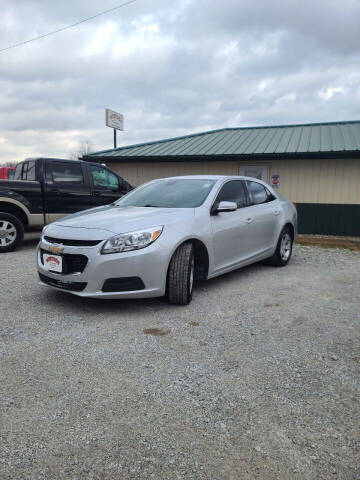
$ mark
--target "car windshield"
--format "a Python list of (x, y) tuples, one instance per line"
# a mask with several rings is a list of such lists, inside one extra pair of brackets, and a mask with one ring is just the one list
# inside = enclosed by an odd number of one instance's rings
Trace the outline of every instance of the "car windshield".
[(215, 180), (203, 179), (188, 179), (181, 178), (177, 179), (170, 179), (156, 180), (134, 190), (121, 199), (114, 203), (119, 206), (154, 207), (177, 208), (194, 208), (200, 206), (204, 202), (215, 183)]

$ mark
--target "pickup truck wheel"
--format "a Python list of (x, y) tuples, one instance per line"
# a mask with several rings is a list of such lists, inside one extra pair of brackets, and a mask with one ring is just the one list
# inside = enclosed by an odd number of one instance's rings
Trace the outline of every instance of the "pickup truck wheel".
[(7, 252), (14, 250), (20, 244), (23, 239), (24, 235), (24, 227), (22, 223), (18, 218), (11, 214), (3, 212), (0, 212), (0, 253)]
[(194, 279), (194, 246), (190, 243), (184, 243), (178, 247), (171, 260), (168, 272), (167, 289), (167, 296), (170, 303), (181, 305), (186, 305), (191, 302)]

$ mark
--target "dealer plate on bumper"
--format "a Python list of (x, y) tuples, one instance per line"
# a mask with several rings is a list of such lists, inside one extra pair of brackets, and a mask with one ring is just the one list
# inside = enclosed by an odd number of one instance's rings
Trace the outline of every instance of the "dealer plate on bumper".
[(44, 252), (43, 257), (43, 261), (44, 267), (47, 271), (51, 271), (59, 273), (62, 273), (62, 268), (63, 260), (61, 256), (52, 254), (45, 254)]

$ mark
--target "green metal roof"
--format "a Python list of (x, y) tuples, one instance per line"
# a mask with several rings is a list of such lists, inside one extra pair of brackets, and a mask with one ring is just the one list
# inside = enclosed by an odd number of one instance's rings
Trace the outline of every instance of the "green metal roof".
[(94, 160), (98, 157), (121, 160), (121, 157), (148, 157), (148, 160), (163, 157), (180, 157), (250, 155), (307, 154), (334, 152), (360, 152), (360, 121), (349, 121), (347, 122), (340, 122), (253, 127), (227, 128), (210, 131), (179, 137), (127, 146), (98, 152), (88, 155), (83, 159)]

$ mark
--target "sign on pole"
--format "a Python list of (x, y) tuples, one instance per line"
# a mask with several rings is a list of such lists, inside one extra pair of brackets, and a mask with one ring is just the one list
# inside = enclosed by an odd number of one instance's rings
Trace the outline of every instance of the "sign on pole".
[(113, 111), (109, 109), (105, 109), (105, 116), (106, 126), (107, 126), (114, 129), (114, 148), (117, 148), (116, 135), (116, 131), (118, 130), (123, 131), (124, 129), (124, 116), (121, 114), (117, 112)]
[(106, 126), (119, 130), (123, 131), (124, 129), (124, 119), (123, 115), (117, 112), (107, 109), (105, 110), (106, 116)]
[(279, 188), (280, 186), (280, 175), (278, 174), (273, 174), (271, 177), (271, 186), (275, 188)]

